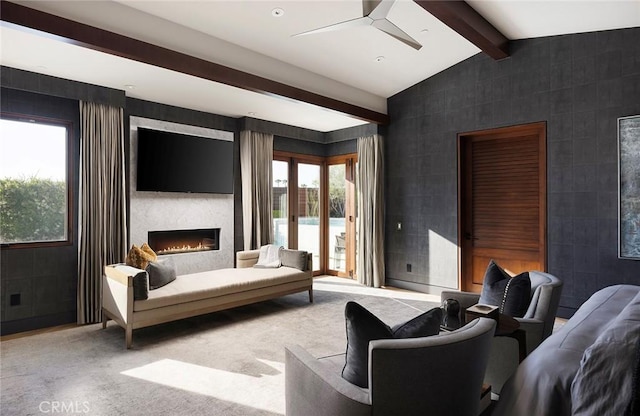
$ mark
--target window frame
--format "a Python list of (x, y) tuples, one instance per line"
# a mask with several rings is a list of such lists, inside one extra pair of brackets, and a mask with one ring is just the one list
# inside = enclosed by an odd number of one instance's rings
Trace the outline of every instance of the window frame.
[(66, 176), (65, 180), (66, 186), (66, 238), (61, 240), (49, 241), (18, 242), (4, 243), (0, 243), (1, 249), (18, 249), (31, 248), (56, 247), (73, 245), (73, 226), (74, 222), (73, 197), (74, 182), (73, 175), (74, 170), (73, 145), (73, 122), (69, 120), (20, 113), (0, 111), (0, 119), (21, 122), (43, 124), (66, 128)]

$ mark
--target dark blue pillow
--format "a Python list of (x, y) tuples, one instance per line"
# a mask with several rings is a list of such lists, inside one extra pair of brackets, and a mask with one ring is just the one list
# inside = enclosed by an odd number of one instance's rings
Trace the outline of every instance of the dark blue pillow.
[(345, 313), (347, 340), (347, 345), (345, 365), (342, 372), (342, 377), (353, 384), (364, 388), (368, 388), (368, 354), (369, 344), (371, 340), (396, 338), (408, 338), (428, 336), (438, 334), (443, 311), (439, 308), (434, 308), (416, 317), (405, 323), (396, 326), (392, 329), (364, 307), (355, 302), (351, 301), (346, 304)]
[(491, 260), (485, 273), (481, 295), (479, 301), (480, 304), (498, 306), (500, 313), (513, 317), (523, 317), (527, 310), (530, 302), (531, 294), (531, 283), (528, 271), (512, 277), (492, 260)]

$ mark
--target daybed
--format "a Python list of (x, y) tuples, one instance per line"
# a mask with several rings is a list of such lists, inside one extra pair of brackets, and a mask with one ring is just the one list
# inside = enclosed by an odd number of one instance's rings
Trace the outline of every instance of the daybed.
[(560, 329), (545, 340), (521, 363), (515, 373), (504, 385), (493, 415), (623, 415), (640, 414), (638, 393), (640, 355), (638, 349), (640, 338), (640, 286), (617, 285), (605, 288), (592, 295)]
[(157, 289), (148, 291), (148, 298), (144, 300), (134, 300), (134, 273), (126, 273), (113, 266), (106, 266), (103, 278), (102, 295), (103, 328), (106, 328), (107, 321), (111, 319), (126, 330), (126, 348), (132, 347), (132, 330), (140, 328), (262, 301), (302, 291), (309, 291), (309, 301), (313, 303), (312, 280), (312, 253), (306, 254), (306, 266), (300, 269), (285, 266), (274, 268), (254, 268), (260, 254), (259, 250), (241, 251), (236, 253), (236, 268), (227, 268), (178, 276), (173, 282)]

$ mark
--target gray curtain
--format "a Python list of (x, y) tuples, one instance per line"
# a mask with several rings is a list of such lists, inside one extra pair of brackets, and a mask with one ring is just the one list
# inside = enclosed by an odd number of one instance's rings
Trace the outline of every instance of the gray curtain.
[(81, 131), (80, 150), (79, 253), (77, 319), (79, 324), (101, 322), (101, 289), (103, 269), (105, 265), (124, 261), (126, 253), (126, 211), (123, 109), (94, 103), (80, 101)]
[(245, 130), (240, 132), (240, 150), (242, 185), (243, 226), (244, 250), (254, 249), (273, 242), (272, 213), (272, 171), (273, 149), (273, 135)]
[(357, 271), (358, 281), (366, 286), (377, 287), (385, 286), (384, 239), (384, 208), (383, 139), (381, 135), (375, 135), (358, 139), (357, 143), (358, 161), (357, 177), (358, 209), (358, 244)]

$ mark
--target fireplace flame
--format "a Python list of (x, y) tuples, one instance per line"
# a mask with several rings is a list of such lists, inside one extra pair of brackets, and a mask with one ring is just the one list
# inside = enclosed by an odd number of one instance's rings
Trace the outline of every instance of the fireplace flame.
[(171, 246), (157, 251), (157, 254), (166, 254), (186, 252), (193, 252), (213, 250), (211, 246), (204, 245), (200, 243), (196, 246), (187, 245), (179, 246)]

